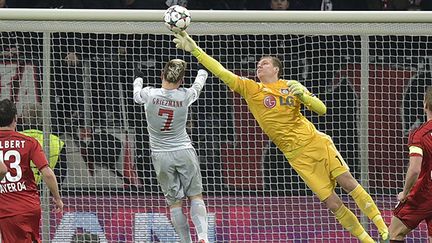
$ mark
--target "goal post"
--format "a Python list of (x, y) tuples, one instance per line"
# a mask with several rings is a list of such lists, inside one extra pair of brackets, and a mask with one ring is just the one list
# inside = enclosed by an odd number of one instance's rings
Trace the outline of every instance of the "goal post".
[[(0, 65), (1, 98), (11, 98), (18, 104), (19, 120), (26, 123), (18, 128), (40, 129), (45, 134), (44, 149), (49, 155), (53, 150), (47, 135), (51, 133), (58, 135), (64, 143), (66, 159), (55, 164), (65, 202), (65, 213), (61, 215), (52, 212), (46, 187), (42, 196), (44, 221), (42, 231), (45, 242), (68, 242), (77, 238), (94, 237), (103, 242), (175, 242), (179, 240), (169, 221), (169, 214), (151, 164), (144, 108), (132, 102), (132, 86), (134, 69), (138, 68), (146, 74), (145, 84), (160, 88), (160, 73), (165, 62), (173, 58), (180, 58), (189, 62), (184, 86), (190, 86), (198, 68), (197, 61), (189, 54), (175, 48), (172, 35), (163, 24), (163, 10), (77, 10), (55, 9), (0, 9), (1, 46)], [(330, 135), (356, 178), (370, 192), (388, 224), (398, 191), (402, 188), (408, 158), (406, 145), (408, 131), (424, 121), (422, 101), (425, 88), (432, 84), (432, 37), (430, 33), (432, 19), (427, 12), (216, 11), (191, 10), (192, 22), (187, 31), (205, 51), (217, 59), (228, 69), (241, 76), (254, 78), (256, 63), (262, 55), (276, 55), (284, 64), (284, 79), (296, 79), (317, 95), (328, 106), (328, 115), (319, 117), (306, 110), (304, 114), (322, 131)], [(212, 242), (311, 242), (316, 241), (355, 242), (330, 213), (311, 193), (280, 152), (261, 130), (242, 99), (211, 74), (199, 99), (191, 108), (188, 131), (200, 158)], [(408, 237), (414, 241), (425, 241), (427, 237), (424, 224)], [(352, 199), (338, 190), (343, 199), (358, 217), (363, 217)], [(377, 237), (376, 229), (366, 220), (362, 221), (372, 236)]]

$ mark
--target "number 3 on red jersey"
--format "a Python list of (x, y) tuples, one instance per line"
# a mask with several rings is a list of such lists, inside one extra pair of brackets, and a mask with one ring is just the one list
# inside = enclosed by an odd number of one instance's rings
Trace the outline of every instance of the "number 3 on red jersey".
[(5, 151), (0, 151), (0, 157), (3, 161), (10, 160), (15, 157), (15, 161), (10, 163), (9, 166), (11, 169), (15, 169), (16, 175), (14, 176), (13, 177), (9, 171), (0, 183), (6, 183), (6, 181), (12, 182), (16, 182), (20, 180), (22, 177), (22, 171), (20, 166), (21, 158), (20, 154), (18, 151), (14, 150), (10, 150), (5, 153), (3, 152)]

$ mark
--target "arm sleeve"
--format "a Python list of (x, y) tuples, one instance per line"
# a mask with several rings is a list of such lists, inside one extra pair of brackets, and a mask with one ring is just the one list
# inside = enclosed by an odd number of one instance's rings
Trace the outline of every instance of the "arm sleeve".
[(238, 79), (238, 76), (226, 69), (216, 60), (205, 53), (202, 49), (198, 48), (191, 52), (198, 60), (201, 64), (202, 64), (212, 73), (220, 79), (228, 86), (232, 89), (236, 80)]
[(326, 113), (326, 109), (327, 109), (324, 103), (317, 97), (309, 92), (305, 92), (302, 98), (301, 97), (301, 102), (310, 110), (320, 115), (324, 115)]
[(188, 100), (188, 106), (190, 105), (197, 100), (204, 86), (208, 76), (208, 73), (204, 70), (200, 69), (198, 72), (198, 73), (193, 84), (192, 83), (192, 87), (188, 89), (190, 93), (190, 97)]
[(143, 88), (143, 79), (139, 77), (135, 79), (133, 85), (133, 97), (135, 102), (139, 104), (142, 104), (147, 103), (148, 99), (148, 93), (150, 88), (148, 87)]
[(423, 155), (423, 148), (421, 140), (422, 140), (423, 134), (424, 132), (420, 128), (411, 132), (408, 139), (409, 156), (411, 157), (411, 156), (415, 157), (416, 156), (422, 157)]

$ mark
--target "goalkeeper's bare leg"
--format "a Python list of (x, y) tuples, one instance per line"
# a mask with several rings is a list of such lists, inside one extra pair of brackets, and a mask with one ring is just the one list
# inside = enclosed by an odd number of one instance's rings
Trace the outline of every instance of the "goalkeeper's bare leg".
[(378, 208), (372, 198), (350, 173), (351, 172), (345, 172), (337, 177), (336, 179), (338, 183), (354, 200), (357, 205), (366, 216), (374, 223), (378, 230), (380, 234), (381, 238), (384, 242), (388, 241), (389, 237), (389, 231), (387, 226), (384, 221)]
[(371, 237), (365, 230), (355, 215), (344, 205), (342, 201), (334, 191), (329, 197), (324, 200), (324, 202), (334, 215), (342, 226), (363, 243), (373, 243), (375, 242)]
[(190, 212), (191, 218), (195, 226), (198, 237), (198, 241), (200, 242), (207, 243), (209, 242), (208, 237), (208, 222), (206, 206), (205, 205), (202, 194), (198, 194), (200, 195), (191, 196), (189, 197), (190, 203), (190, 208), (191, 206)]
[(192, 241), (189, 224), (186, 216), (183, 212), (182, 204), (182, 200), (170, 205), (170, 209), (171, 221), (176, 231), (179, 236), (182, 243), (191, 243)]

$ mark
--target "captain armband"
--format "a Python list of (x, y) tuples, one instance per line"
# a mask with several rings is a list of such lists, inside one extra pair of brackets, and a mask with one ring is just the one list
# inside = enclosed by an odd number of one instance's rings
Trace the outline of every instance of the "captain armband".
[(412, 156), (418, 156), (422, 157), (423, 156), (423, 152), (422, 148), (415, 146), (410, 146), (409, 149), (409, 155)]

